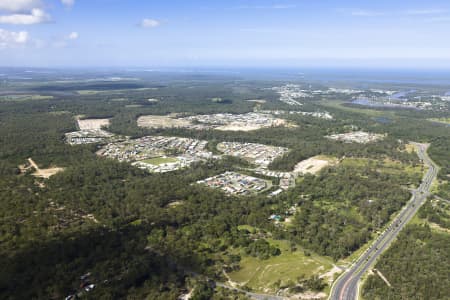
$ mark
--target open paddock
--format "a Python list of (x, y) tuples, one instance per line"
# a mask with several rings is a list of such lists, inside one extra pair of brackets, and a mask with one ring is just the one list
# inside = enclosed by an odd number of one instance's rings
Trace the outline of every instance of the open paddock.
[(273, 256), (266, 260), (262, 260), (255, 257), (247, 256), (242, 255), (242, 259), (240, 263), (241, 267), (238, 271), (227, 273), (230, 280), (238, 286), (247, 286), (258, 292), (267, 293), (275, 293), (279, 288), (278, 281), (280, 285), (288, 284), (289, 280), (304, 276), (311, 276), (313, 275), (322, 276), (333, 270), (333, 263), (331, 258), (318, 255), (309, 251), (310, 255), (306, 257), (304, 249), (300, 247), (295, 251), (291, 251), (288, 241), (268, 239), (268, 242), (281, 250), (280, 256)]

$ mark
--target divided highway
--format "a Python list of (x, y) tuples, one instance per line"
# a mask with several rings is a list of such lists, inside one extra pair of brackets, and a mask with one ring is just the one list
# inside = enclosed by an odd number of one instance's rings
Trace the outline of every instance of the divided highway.
[(356, 261), (352, 265), (347, 271), (336, 280), (332, 287), (329, 300), (354, 300), (358, 298), (359, 290), (359, 282), (361, 278), (373, 265), (378, 257), (386, 250), (395, 238), (404, 227), (413, 217), (417, 212), (421, 205), (425, 202), (431, 188), (432, 183), (436, 177), (438, 172), (438, 168), (435, 163), (431, 160), (427, 154), (428, 145), (416, 143), (418, 156), (429, 169), (423, 178), (421, 185), (414, 191), (411, 199), (408, 203), (395, 218), (390, 225)]

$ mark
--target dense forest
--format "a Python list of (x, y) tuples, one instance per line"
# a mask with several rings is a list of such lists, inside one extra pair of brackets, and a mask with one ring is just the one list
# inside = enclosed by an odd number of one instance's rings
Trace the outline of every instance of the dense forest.
[(378, 270), (385, 276), (392, 286), (390, 288), (378, 275), (373, 275), (369, 276), (363, 287), (362, 292), (364, 299), (427, 299), (434, 300), (448, 299), (450, 292), (450, 270), (448, 267), (450, 264), (450, 235), (433, 231), (427, 226), (413, 225), (408, 225), (400, 234), (397, 240), (382, 256), (375, 267)]

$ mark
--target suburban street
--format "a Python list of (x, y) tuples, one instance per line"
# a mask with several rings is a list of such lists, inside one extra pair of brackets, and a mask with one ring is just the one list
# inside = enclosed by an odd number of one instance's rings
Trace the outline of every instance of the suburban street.
[(419, 157), (428, 168), (420, 186), (412, 192), (412, 198), (402, 210), (398, 214), (388, 227), (373, 243), (352, 265), (351, 267), (336, 280), (332, 287), (329, 300), (353, 300), (358, 298), (359, 292), (359, 282), (362, 276), (373, 266), (377, 259), (389, 246), (403, 228), (413, 217), (417, 212), (420, 207), (426, 200), (430, 191), (432, 183), (436, 177), (438, 172), (438, 168), (435, 164), (429, 157), (426, 151), (429, 145), (415, 143)]

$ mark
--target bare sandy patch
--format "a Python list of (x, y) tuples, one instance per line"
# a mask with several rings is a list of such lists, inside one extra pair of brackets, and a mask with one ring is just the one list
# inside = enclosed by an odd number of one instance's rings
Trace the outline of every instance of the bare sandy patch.
[(43, 178), (47, 179), (56, 174), (63, 171), (64, 169), (59, 167), (55, 167), (44, 169), (40, 169), (34, 161), (30, 158), (29, 157), (28, 161), (31, 166), (36, 170), (32, 175), (36, 177)]
[(195, 289), (190, 290), (188, 293), (187, 293), (179, 296), (178, 299), (181, 300), (190, 300), (192, 297), (193, 293)]
[(232, 124), (220, 126), (214, 129), (224, 131), (252, 131), (257, 130), (263, 128), (263, 126), (261, 125), (251, 125), (247, 124), (235, 123), (236, 124)]
[(175, 118), (169, 115), (165, 116), (151, 115), (145, 115), (147, 116), (142, 116), (137, 119), (137, 123), (139, 127), (150, 128), (169, 128), (173, 127), (178, 128), (188, 127), (192, 124), (189, 120), (183, 119)]
[(53, 168), (44, 169), (40, 169), (31, 175), (33, 175), (33, 176), (47, 179), (56, 174), (63, 171), (65, 169), (57, 167), (53, 167)]
[(98, 224), (99, 222), (95, 217), (93, 214), (86, 214), (88, 215), (83, 215), (82, 218), (85, 219), (93, 221), (93, 222)]
[(431, 223), (430, 221), (429, 226), (433, 229), (434, 229), (438, 231), (447, 232), (445, 233), (450, 233), (450, 229), (449, 229), (442, 227), (439, 225), (435, 223)]
[(302, 161), (297, 164), (294, 169), (294, 173), (301, 174), (315, 174), (327, 166), (330, 165), (331, 161), (323, 158), (319, 156), (315, 156)]
[(256, 100), (251, 99), (253, 100), (246, 100), (247, 102), (251, 102), (255, 103), (262, 104), (266, 103), (266, 100), (262, 100), (254, 99)]
[(327, 272), (323, 274), (320, 275), (319, 278), (323, 278), (327, 280), (329, 284), (330, 283), (333, 282), (335, 274), (338, 274), (344, 271), (335, 265), (333, 265), (333, 268)]
[(225, 131), (253, 131), (258, 130), (263, 128), (276, 127), (283, 127), (281, 126), (290, 127), (296, 127), (296, 125), (287, 121), (288, 120), (280, 119), (274, 119), (269, 122), (270, 123), (264, 124), (258, 123), (258, 124), (239, 122), (235, 122), (225, 125), (220, 126), (215, 128), (216, 130)]
[(174, 208), (176, 207), (184, 204), (184, 201), (176, 201), (172, 202), (166, 205), (169, 208)]
[(80, 130), (99, 130), (110, 125), (110, 119), (78, 119), (77, 122), (78, 122), (78, 126)]

